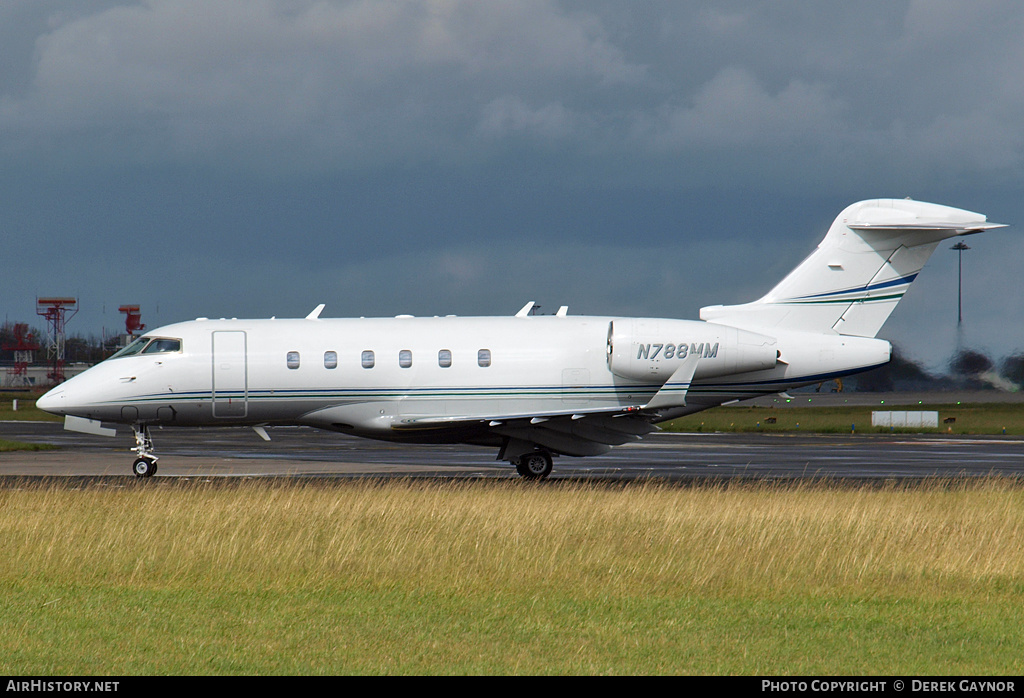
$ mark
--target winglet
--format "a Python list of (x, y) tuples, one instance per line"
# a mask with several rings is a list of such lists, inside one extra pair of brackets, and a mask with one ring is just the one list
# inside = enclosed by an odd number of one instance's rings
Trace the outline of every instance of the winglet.
[(325, 304), (319, 304), (312, 312), (307, 315), (305, 319), (310, 320), (314, 320), (319, 319), (320, 314), (325, 309)]
[(686, 395), (691, 385), (700, 357), (699, 353), (691, 353), (679, 366), (662, 387), (644, 407), (644, 409), (659, 409), (667, 407), (677, 407), (686, 405)]

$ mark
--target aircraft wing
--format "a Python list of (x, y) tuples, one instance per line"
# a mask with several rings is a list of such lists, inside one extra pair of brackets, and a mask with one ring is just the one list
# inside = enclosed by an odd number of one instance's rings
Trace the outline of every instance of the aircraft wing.
[(567, 411), (527, 414), (512, 414), (464, 417), (455, 416), (443, 417), (406, 418), (392, 424), (393, 431), (406, 432), (440, 430), (473, 426), (481, 430), (529, 444), (535, 444), (563, 454), (576, 456), (595, 455), (607, 452), (614, 446), (638, 440), (644, 435), (658, 429), (650, 420), (657, 415), (646, 413), (635, 407), (626, 408)]
[[(534, 444), (561, 453), (577, 456), (596, 455), (607, 452), (614, 446), (638, 440), (644, 435), (659, 429), (652, 422), (659, 417), (658, 411), (670, 407), (686, 405), (685, 398), (693, 377), (699, 356), (695, 354), (684, 361), (657, 393), (643, 406), (556, 411), (525, 414), (494, 414), (490, 415), (406, 417), (391, 424), (392, 430), (400, 432), (447, 430), (460, 427), (487, 432), (516, 440), (522, 448), (532, 449)], [(498, 459), (507, 457), (504, 450)]]

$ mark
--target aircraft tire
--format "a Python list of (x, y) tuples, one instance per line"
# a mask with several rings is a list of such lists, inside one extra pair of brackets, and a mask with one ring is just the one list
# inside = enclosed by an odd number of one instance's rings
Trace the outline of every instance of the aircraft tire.
[(132, 469), (135, 476), (141, 478), (153, 476), (157, 470), (157, 466), (155, 462), (146, 458), (137, 458), (133, 464)]
[(516, 469), (520, 476), (527, 479), (544, 479), (551, 473), (553, 466), (552, 456), (547, 451), (535, 451), (521, 456), (516, 463)]

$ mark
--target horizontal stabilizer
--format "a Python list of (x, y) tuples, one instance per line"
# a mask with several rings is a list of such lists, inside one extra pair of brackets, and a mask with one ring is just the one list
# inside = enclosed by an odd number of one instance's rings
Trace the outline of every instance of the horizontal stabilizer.
[(951, 237), (975, 234), (998, 228), (1008, 227), (1004, 224), (983, 222), (964, 224), (951, 221), (947, 222), (937, 221), (933, 223), (910, 223), (904, 224), (882, 223), (865, 223), (855, 222), (846, 224), (850, 229), (860, 231), (877, 231), (910, 232), (932, 231), (948, 233), (945, 237)]

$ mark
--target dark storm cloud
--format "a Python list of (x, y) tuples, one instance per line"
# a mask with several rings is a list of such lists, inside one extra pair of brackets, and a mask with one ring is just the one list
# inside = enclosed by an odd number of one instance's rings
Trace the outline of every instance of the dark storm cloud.
[[(26, 319), (36, 294), (73, 292), (94, 309), (134, 301), (164, 322), (197, 315), (302, 315), (320, 301), (339, 314), (512, 313), (529, 298), (590, 313), (692, 316), (702, 304), (747, 300), (762, 293), (811, 249), (840, 209), (859, 198), (905, 195), (985, 212), (1002, 223), (1024, 221), (1020, 194), (1024, 137), (1024, 10), (1015, 2), (618, 2), (522, 0), (512, 3), (462, 1), (152, 0), (141, 2), (27, 0), (0, 5), (0, 227), (18, 268), (0, 283), (11, 319)], [(1005, 266), (1023, 250), (1012, 230), (972, 241), (972, 330), (994, 347), (1016, 348), (1021, 302), (1005, 289)], [(942, 248), (883, 332), (928, 352), (948, 344), (953, 255)], [(83, 313), (76, 321), (83, 332), (119, 319)]]

